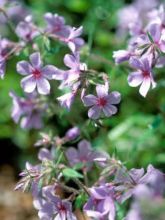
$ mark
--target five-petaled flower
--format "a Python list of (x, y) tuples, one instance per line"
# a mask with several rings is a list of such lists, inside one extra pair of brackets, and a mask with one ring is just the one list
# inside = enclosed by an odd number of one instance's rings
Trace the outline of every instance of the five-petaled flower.
[(134, 57), (133, 56), (130, 60), (130, 65), (134, 68), (138, 70), (136, 72), (132, 72), (128, 77), (128, 82), (130, 86), (135, 87), (139, 86), (141, 84), (139, 92), (141, 95), (145, 97), (146, 96), (149, 89), (152, 84), (152, 88), (153, 88), (157, 85), (156, 84), (153, 78), (153, 75), (150, 62), (149, 61), (145, 56), (145, 58), (141, 58), (141, 60), (138, 59)]
[(88, 112), (88, 117), (94, 119), (98, 119), (103, 111), (106, 117), (109, 117), (117, 113), (117, 109), (114, 105), (119, 103), (121, 99), (120, 93), (116, 91), (114, 91), (110, 93), (108, 93), (108, 86), (106, 85), (97, 84), (96, 89), (97, 96), (92, 95), (88, 95), (83, 97), (83, 101), (85, 106), (91, 106), (91, 107)]
[(90, 193), (91, 195), (89, 199), (85, 205), (84, 206), (84, 211), (87, 215), (93, 219), (106, 220), (104, 219), (110, 220), (114, 220), (115, 218), (115, 213), (114, 194), (114, 190), (112, 186), (110, 186), (107, 184), (108, 185), (104, 185), (97, 187), (93, 187), (90, 189)]
[(72, 212), (72, 207), (70, 202), (65, 200), (62, 200), (59, 196), (55, 195), (55, 185), (48, 185), (50, 186), (43, 187), (42, 190), (42, 196), (39, 196), (34, 199), (34, 204), (35, 208), (39, 210), (38, 215), (40, 219), (47, 220), (51, 219), (61, 220), (76, 220), (76, 218)]
[(82, 164), (82, 169), (85, 171), (89, 171), (92, 167), (94, 159), (100, 157), (101, 155), (101, 153), (93, 150), (91, 146), (90, 142), (84, 139), (85, 140), (80, 141), (78, 145), (78, 149), (71, 147), (66, 151), (66, 155), (69, 162), (71, 166), (73, 166), (77, 164)]
[(30, 55), (30, 63), (26, 61), (21, 61), (17, 63), (17, 72), (18, 72), (22, 75), (29, 75), (27, 76), (21, 80), (21, 85), (25, 92), (30, 93), (32, 93), (36, 88), (37, 86), (38, 93), (45, 95), (49, 94), (50, 92), (50, 85), (48, 81), (53, 79), (53, 76), (56, 72), (57, 68), (52, 65), (47, 65), (44, 67), (43, 67), (39, 52), (36, 52)]

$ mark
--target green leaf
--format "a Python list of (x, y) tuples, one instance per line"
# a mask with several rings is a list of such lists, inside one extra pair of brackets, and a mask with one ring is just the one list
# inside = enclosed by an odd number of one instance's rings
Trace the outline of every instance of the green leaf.
[(81, 194), (79, 195), (78, 195), (75, 201), (75, 207), (79, 209), (81, 209), (87, 200), (87, 195), (85, 194)]
[(74, 178), (83, 178), (83, 174), (82, 176), (80, 173), (73, 169), (69, 168), (66, 168), (62, 170), (62, 172), (65, 177)]

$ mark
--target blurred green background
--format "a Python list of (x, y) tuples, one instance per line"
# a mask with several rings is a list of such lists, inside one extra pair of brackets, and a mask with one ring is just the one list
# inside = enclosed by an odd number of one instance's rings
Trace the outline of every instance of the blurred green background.
[[(108, 73), (110, 80), (110, 84), (111, 90), (118, 90), (122, 95), (122, 101), (120, 105), (118, 114), (111, 118), (106, 119), (102, 121), (102, 126), (100, 127), (88, 121), (87, 114), (87, 108), (83, 107), (83, 104), (76, 100), (70, 113), (60, 107), (55, 98), (60, 94), (57, 88), (58, 83), (52, 83), (53, 91), (52, 108), (48, 112), (49, 118), (45, 120), (45, 125), (42, 131), (47, 132), (51, 132), (55, 135), (63, 136), (67, 129), (75, 125), (79, 125), (82, 133), (82, 137), (89, 139), (92, 143), (94, 147), (108, 151), (111, 155), (115, 153), (116, 157), (125, 162), (128, 168), (146, 166), (151, 163), (158, 168), (165, 169), (165, 128), (164, 124), (165, 118), (165, 88), (164, 69), (156, 69), (156, 80), (158, 84), (155, 90), (149, 92), (147, 98), (141, 97), (138, 92), (138, 88), (132, 88), (128, 86), (127, 80), (127, 76), (130, 70), (128, 69), (127, 64), (116, 66), (112, 57), (112, 51), (126, 48), (126, 41), (121, 40), (116, 36), (117, 18), (116, 11), (132, 1), (115, 0), (31, 0), (21, 1), (34, 15), (34, 20), (36, 23), (44, 26), (43, 13), (48, 12), (57, 13), (65, 17), (66, 23), (75, 27), (84, 26), (84, 34), (83, 36), (86, 41), (86, 45), (83, 49), (82, 54), (89, 53), (89, 57), (85, 60), (88, 64), (89, 68)], [(14, 168), (17, 176), (18, 171), (23, 168), (26, 160), (36, 163), (37, 150), (34, 148), (34, 144), (39, 137), (39, 132), (35, 130), (23, 130), (12, 121), (10, 114), (12, 105), (12, 101), (8, 94), (12, 89), (21, 96), (22, 92), (20, 86), (20, 82), (21, 76), (17, 74), (15, 65), (17, 60), (22, 59), (21, 56), (10, 60), (7, 65), (7, 72), (4, 80), (0, 80), (0, 107), (1, 111), (0, 118), (0, 145), (1, 149), (0, 160), (1, 165), (9, 164)], [(48, 54), (45, 61), (63, 68), (63, 56), (68, 50), (62, 49), (57, 45), (55, 45), (53, 54)]]

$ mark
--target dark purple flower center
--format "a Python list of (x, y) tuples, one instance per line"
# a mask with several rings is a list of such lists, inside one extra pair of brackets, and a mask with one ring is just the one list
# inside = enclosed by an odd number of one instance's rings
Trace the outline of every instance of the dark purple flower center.
[(35, 79), (36, 78), (37, 79), (41, 77), (42, 74), (40, 73), (42, 72), (37, 69), (34, 69), (32, 72), (32, 73)]
[(31, 33), (29, 33), (25, 35), (25, 37), (29, 42), (31, 39)]
[(93, 202), (94, 206), (97, 206), (100, 202), (102, 200), (98, 199), (95, 198)]
[(53, 28), (53, 32), (57, 32), (61, 31), (61, 26), (62, 25), (58, 24)]
[(144, 78), (147, 77), (151, 76), (149, 75), (151, 74), (147, 71), (143, 71), (142, 73)]
[(66, 212), (66, 208), (61, 202), (59, 205), (58, 203), (58, 208), (60, 212)]
[(101, 107), (104, 107), (107, 103), (107, 102), (106, 98), (102, 97), (101, 97), (97, 99), (97, 105)]

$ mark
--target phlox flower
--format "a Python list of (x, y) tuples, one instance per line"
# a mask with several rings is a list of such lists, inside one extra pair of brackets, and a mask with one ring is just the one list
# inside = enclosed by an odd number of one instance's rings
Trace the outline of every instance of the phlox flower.
[(114, 105), (119, 103), (121, 99), (120, 93), (116, 91), (109, 93), (108, 92), (108, 86), (106, 85), (97, 84), (96, 89), (97, 96), (91, 95), (92, 94), (83, 97), (83, 102), (85, 106), (91, 107), (88, 112), (88, 117), (94, 119), (98, 119), (101, 115), (101, 113), (104, 113), (106, 117), (109, 117), (117, 113), (117, 109)]

